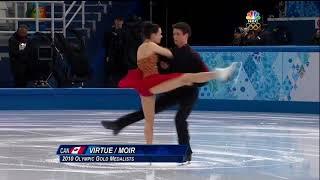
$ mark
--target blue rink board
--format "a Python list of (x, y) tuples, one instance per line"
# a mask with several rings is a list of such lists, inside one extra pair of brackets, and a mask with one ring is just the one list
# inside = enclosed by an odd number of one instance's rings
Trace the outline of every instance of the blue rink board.
[[(12, 89), (0, 89), (0, 110), (56, 110), (63, 109), (67, 110), (90, 109), (130, 110), (134, 110), (140, 108), (140, 101), (136, 92), (130, 89), (115, 89), (93, 88), (86, 88), (50, 89), (41, 88), (33, 89)], [(196, 110), (213, 111), (232, 111), (265, 112), (305, 113), (319, 114), (319, 102), (267, 101), (241, 100), (219, 100), (199, 99), (194, 109)]]
[(198, 52), (319, 52), (320, 50), (320, 46), (300, 46), (291, 45), (287, 46), (193, 46), (194, 49)]

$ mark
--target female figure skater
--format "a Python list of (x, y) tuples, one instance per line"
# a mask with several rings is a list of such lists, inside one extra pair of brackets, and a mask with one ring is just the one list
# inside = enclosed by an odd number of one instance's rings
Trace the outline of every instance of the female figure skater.
[(237, 62), (228, 67), (209, 72), (193, 73), (181, 73), (159, 74), (157, 67), (158, 59), (159, 55), (172, 58), (173, 56), (170, 50), (159, 46), (162, 36), (162, 32), (160, 26), (156, 24), (146, 23), (144, 29), (145, 40), (139, 47), (137, 53), (137, 61), (138, 69), (133, 70), (129, 70), (128, 74), (119, 83), (119, 88), (135, 88), (139, 92), (143, 111), (145, 119), (144, 135), (147, 144), (152, 144), (153, 138), (153, 130), (155, 110), (155, 95), (170, 91), (183, 86), (190, 85), (194, 83), (203, 83), (215, 79), (226, 80), (232, 76), (237, 67)]

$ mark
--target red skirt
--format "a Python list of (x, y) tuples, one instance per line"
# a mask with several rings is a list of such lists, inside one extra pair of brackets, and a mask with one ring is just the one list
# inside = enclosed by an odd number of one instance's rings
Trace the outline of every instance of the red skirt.
[(137, 69), (132, 69), (134, 70), (129, 70), (127, 75), (119, 82), (118, 86), (121, 88), (133, 88), (138, 91), (139, 94), (143, 96), (152, 96), (153, 94), (149, 91), (151, 88), (168, 80), (179, 77), (179, 76), (183, 75), (183, 73), (179, 73), (161, 74), (155, 74), (144, 78), (143, 76), (143, 72), (141, 70)]

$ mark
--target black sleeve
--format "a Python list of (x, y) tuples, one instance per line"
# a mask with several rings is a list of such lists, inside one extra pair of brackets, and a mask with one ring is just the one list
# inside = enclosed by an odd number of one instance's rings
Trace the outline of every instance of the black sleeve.
[(107, 32), (104, 32), (103, 40), (102, 43), (102, 47), (105, 48), (106, 48)]
[(106, 49), (109, 49), (110, 47), (110, 43), (112, 35), (111, 36), (112, 32), (105, 32), (104, 37), (103, 43), (103, 47)]
[(74, 30), (76, 29), (71, 29), (71, 32), (73, 32), (78, 40), (80, 41), (81, 47), (80, 46), (81, 50), (85, 50), (85, 44), (84, 43), (82, 34), (79, 33), (81, 32)]
[(9, 56), (11, 61), (17, 61), (21, 63), (25, 63), (30, 62), (33, 60), (33, 56), (32, 47), (31, 41), (28, 40), (26, 43), (26, 48), (25, 46), (24, 50), (19, 50), (19, 41), (12, 37), (12, 38), (9, 39)]
[(200, 72), (208, 72), (209, 70), (209, 69), (202, 59), (199, 53), (195, 52), (193, 52), (192, 55), (193, 62), (195, 62), (195, 68), (197, 68), (197, 71)]
[(19, 50), (19, 46), (18, 41), (17, 41), (12, 37), (11, 37), (8, 42), (9, 50), (9, 54), (10, 58), (15, 58), (23, 53), (20, 51)]
[(194, 86), (199, 87), (200, 87), (204, 86), (208, 84), (208, 82), (204, 83), (195, 83)]
[[(159, 56), (159, 59), (157, 64), (158, 70), (160, 74), (166, 74), (172, 72), (172, 68), (171, 70), (172, 65), (171, 64), (173, 60), (165, 57), (163, 56)], [(163, 69), (160, 65), (161, 62), (164, 62), (168, 64), (170, 66), (166, 69)]]
[[(192, 55), (192, 59), (195, 64), (195, 68), (196, 68), (198, 72), (208, 72), (209, 70), (209, 69), (202, 59), (199, 53), (195, 52), (193, 52)], [(208, 82), (204, 83), (196, 83), (195, 86), (198, 87), (204, 86), (208, 84)]]
[[(172, 66), (173, 68), (174, 57), (173, 59), (169, 59), (168, 57), (163, 56), (159, 56), (159, 59), (157, 64), (158, 70), (160, 74), (165, 74), (172, 73), (173, 71)], [(160, 65), (161, 62), (163, 62), (167, 63), (169, 67), (167, 69), (163, 69)], [(172, 52), (173, 56), (175, 56), (175, 52), (171, 47), (170, 51)]]
[(58, 41), (61, 49), (63, 54), (64, 52), (65, 54), (65, 50), (66, 52), (68, 48), (68, 44), (65, 38), (62, 34), (58, 34), (54, 37), (57, 38)]

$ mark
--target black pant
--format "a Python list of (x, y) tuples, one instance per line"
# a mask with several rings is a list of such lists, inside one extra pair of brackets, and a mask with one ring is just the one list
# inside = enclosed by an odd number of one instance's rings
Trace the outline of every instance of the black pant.
[(11, 61), (11, 69), (14, 79), (14, 87), (17, 88), (25, 88), (27, 86), (28, 76), (28, 67), (27, 63)]
[[(118, 87), (118, 84), (119, 82), (127, 73), (128, 72), (127, 65), (123, 63), (122, 64), (120, 63), (116, 64), (115, 62), (111, 61), (106, 63), (105, 64), (105, 74), (106, 78), (105, 83), (106, 87)], [(117, 59), (117, 61), (120, 61), (120, 59)]]
[[(175, 123), (178, 136), (178, 143), (181, 145), (188, 145), (188, 154), (192, 153), (190, 145), (190, 138), (188, 128), (188, 124), (187, 119), (190, 114), (195, 103), (198, 98), (198, 87), (183, 87), (163, 94), (157, 97), (155, 107), (155, 112), (158, 113), (162, 111), (175, 105), (178, 105), (178, 110), (175, 117)], [(119, 128), (123, 128), (131, 124), (144, 119), (144, 115), (142, 109), (140, 110), (126, 115), (122, 117), (115, 121)]]

